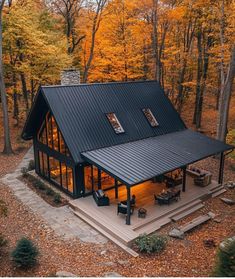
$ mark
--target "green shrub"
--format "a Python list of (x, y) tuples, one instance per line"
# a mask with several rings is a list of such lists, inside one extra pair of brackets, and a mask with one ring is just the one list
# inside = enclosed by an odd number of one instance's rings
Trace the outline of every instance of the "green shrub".
[(223, 249), (220, 248), (217, 254), (217, 261), (214, 273), (213, 275), (219, 277), (235, 277), (235, 240), (231, 241), (227, 241), (227, 243)]
[(15, 264), (17, 267), (25, 269), (35, 266), (37, 262), (38, 250), (36, 246), (29, 240), (27, 238), (23, 238), (19, 240), (16, 246), (16, 247), (12, 253), (12, 259)]
[(34, 170), (35, 168), (35, 164), (34, 160), (30, 160), (28, 166), (28, 171)]
[(5, 202), (2, 200), (0, 200), (0, 215), (6, 217), (8, 212), (8, 209)]
[(46, 195), (51, 196), (55, 195), (54, 189), (53, 191), (51, 188), (47, 188), (46, 193)]
[(57, 204), (61, 203), (61, 195), (58, 193), (56, 193), (54, 197), (54, 202)]
[(151, 235), (149, 236), (145, 234), (143, 234), (138, 237), (135, 242), (140, 252), (151, 253), (159, 253), (165, 249), (167, 242), (167, 238), (163, 236), (157, 235)]
[(27, 177), (28, 175), (28, 169), (26, 167), (22, 167), (21, 170), (22, 175), (23, 177)]
[(32, 183), (33, 183), (35, 187), (41, 190), (45, 190), (46, 188), (45, 184), (40, 180), (34, 177), (33, 178)]

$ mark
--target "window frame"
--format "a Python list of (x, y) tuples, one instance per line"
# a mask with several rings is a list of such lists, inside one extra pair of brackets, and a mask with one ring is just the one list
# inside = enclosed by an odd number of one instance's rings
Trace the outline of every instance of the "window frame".
[[(113, 129), (113, 130), (115, 133), (115, 134), (119, 135), (117, 134), (121, 134), (125, 133), (125, 131), (115, 112), (107, 112), (109, 113), (105, 113), (106, 117), (110, 124)], [(109, 115), (113, 115), (113, 116), (115, 119), (116, 124), (120, 127), (119, 128), (115, 128), (109, 117)], [(117, 130), (120, 129), (120, 131)]]
[[(155, 128), (159, 126), (159, 123), (153, 113), (151, 109), (149, 108), (142, 108), (141, 110), (149, 124), (152, 128)], [(152, 118), (152, 120), (151, 122), (151, 119), (148, 118), (147, 113), (149, 113), (151, 118)], [(155, 123), (152, 124), (152, 121), (155, 122)]]

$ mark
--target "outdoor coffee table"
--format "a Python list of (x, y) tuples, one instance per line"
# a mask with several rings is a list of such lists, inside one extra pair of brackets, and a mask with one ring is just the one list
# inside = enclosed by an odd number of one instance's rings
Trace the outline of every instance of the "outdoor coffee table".
[(147, 210), (144, 208), (139, 208), (138, 213), (138, 217), (141, 218), (145, 218), (147, 213)]

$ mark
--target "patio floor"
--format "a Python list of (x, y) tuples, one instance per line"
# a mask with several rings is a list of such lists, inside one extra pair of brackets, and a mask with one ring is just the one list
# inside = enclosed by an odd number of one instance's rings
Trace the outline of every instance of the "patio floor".
[[(126, 200), (126, 191), (125, 186), (119, 186), (119, 198), (115, 200), (114, 189), (106, 191), (106, 195), (110, 197), (110, 206), (98, 207), (91, 196), (74, 200), (70, 202), (70, 205), (78, 216), (88, 223), (103, 234), (107, 233), (107, 237), (111, 236), (126, 245), (129, 246), (133, 240), (141, 234), (145, 233), (149, 234), (157, 230), (172, 221), (171, 217), (180, 216), (185, 216), (203, 207), (202, 201), (211, 197), (213, 193), (221, 190), (221, 186), (215, 181), (205, 187), (199, 187), (194, 185), (193, 180), (190, 176), (187, 176), (186, 192), (181, 192), (181, 198), (178, 202), (174, 202), (169, 205), (159, 205), (155, 204), (153, 194), (158, 194), (165, 188), (164, 184), (148, 181), (131, 188), (131, 194), (136, 195), (136, 207), (133, 214), (131, 217), (131, 225), (125, 225), (125, 215), (121, 214), (117, 215), (117, 204), (119, 201)], [(143, 207), (147, 210), (147, 215), (145, 219), (138, 218), (138, 208)], [(182, 187), (180, 184), (178, 188)]]

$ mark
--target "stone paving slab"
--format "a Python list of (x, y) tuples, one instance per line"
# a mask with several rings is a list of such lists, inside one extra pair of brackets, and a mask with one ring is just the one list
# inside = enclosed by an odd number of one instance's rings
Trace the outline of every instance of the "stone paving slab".
[(31, 209), (33, 213), (34, 213), (40, 217), (54, 230), (56, 234), (63, 238), (67, 240), (77, 238), (84, 242), (94, 243), (99, 244), (105, 244), (108, 240), (100, 234), (87, 224), (76, 216), (73, 213), (67, 205), (57, 208), (50, 205), (46, 202), (32, 190), (26, 185), (21, 181), (18, 178), (21, 174), (22, 167), (28, 167), (29, 161), (33, 159), (33, 148), (31, 148), (26, 154), (25, 156), (14, 172), (5, 175), (1, 180), (3, 184), (11, 188), (16, 196), (20, 201)]

